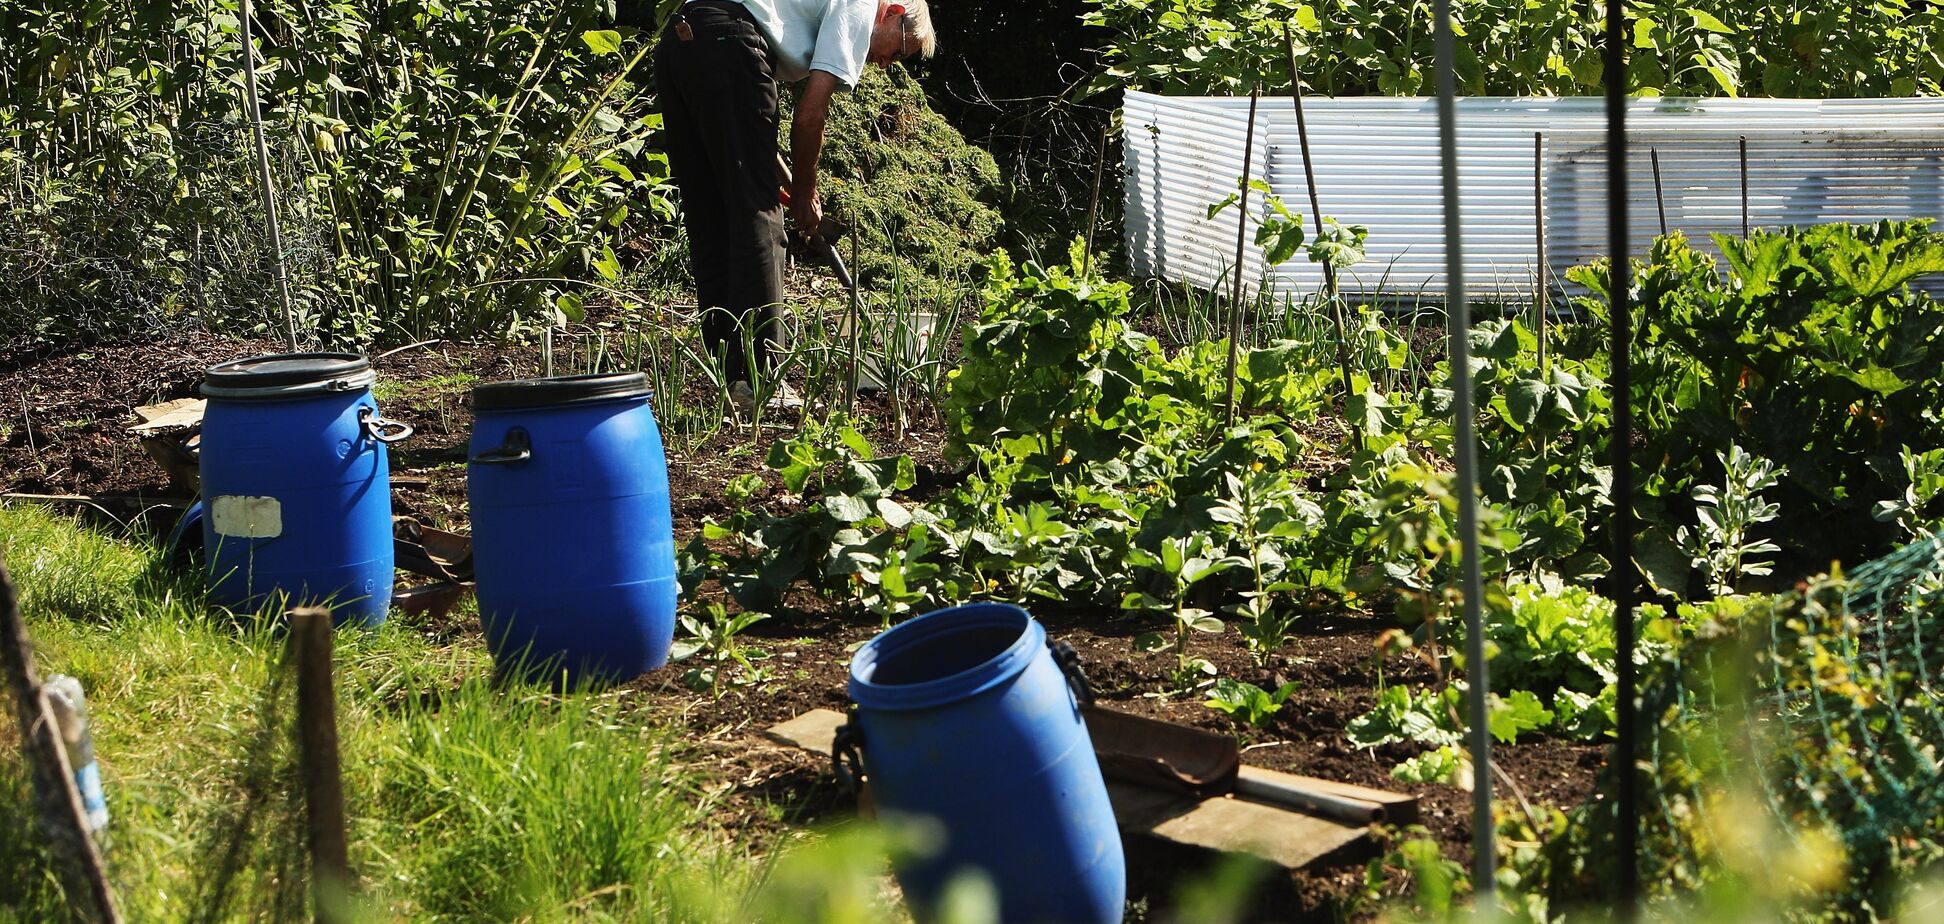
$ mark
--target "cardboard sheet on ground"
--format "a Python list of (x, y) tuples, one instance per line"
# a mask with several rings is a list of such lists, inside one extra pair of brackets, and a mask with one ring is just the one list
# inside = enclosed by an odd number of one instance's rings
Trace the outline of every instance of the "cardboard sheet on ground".
[[(1182, 793), (1109, 779), (1107, 789), (1123, 834), (1151, 837), (1179, 845), (1222, 852), (1251, 854), (1291, 871), (1322, 863), (1355, 861), (1369, 844), (1369, 827), (1345, 824), (1286, 808), (1225, 796), (1202, 798)], [(1239, 769), (1240, 778), (1268, 780), (1331, 792), (1384, 805), (1390, 822), (1407, 822), (1416, 818), (1416, 797), (1246, 766)], [(816, 709), (766, 730), (770, 738), (810, 752), (827, 755), (836, 731), (846, 718), (834, 710)]]
[(170, 429), (200, 427), (206, 408), (206, 400), (198, 398), (185, 398), (137, 408), (135, 412), (142, 422), (127, 428), (130, 433), (143, 434)]

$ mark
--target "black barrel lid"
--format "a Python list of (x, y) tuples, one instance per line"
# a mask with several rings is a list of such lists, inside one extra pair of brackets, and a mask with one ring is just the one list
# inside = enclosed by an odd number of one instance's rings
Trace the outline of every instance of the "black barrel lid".
[(475, 412), (514, 410), (579, 404), (611, 400), (645, 397), (651, 394), (647, 376), (639, 372), (606, 373), (497, 382), (478, 385), (472, 390)]
[(343, 393), (367, 388), (376, 381), (376, 374), (363, 356), (349, 353), (295, 353), (265, 355), (222, 363), (207, 370), (202, 390), (204, 396), (222, 398), (275, 398), (317, 393)]

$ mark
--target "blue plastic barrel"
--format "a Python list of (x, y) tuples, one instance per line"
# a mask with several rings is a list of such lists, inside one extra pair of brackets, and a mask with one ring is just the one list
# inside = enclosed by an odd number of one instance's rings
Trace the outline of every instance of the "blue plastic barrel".
[(666, 664), (674, 631), (677, 587), (666, 461), (644, 374), (616, 373), (483, 384), (473, 390), (475, 419), (467, 477), (477, 597), (488, 645), (502, 674), (608, 682), (628, 679)]
[(942, 829), (943, 845), (930, 855), (894, 861), (897, 876), (918, 921), (928, 920), (948, 882), (968, 869), (983, 872), (999, 892), (1002, 921), (1013, 924), (1119, 924), (1127, 886), (1121, 842), (1106, 788), (1072, 687), (1048, 648), (1045, 631), (1025, 610), (1008, 604), (976, 603), (935, 611), (885, 631), (859, 650), (850, 667), (849, 693), (857, 708), (851, 726), (838, 738), (840, 760), (851, 742), (858, 744), (879, 815), (930, 818)]
[(207, 370), (201, 393), (207, 398), (200, 450), (205, 558), (212, 602), (242, 611), (310, 604), (331, 606), (335, 623), (381, 624), (390, 608), (394, 562), (387, 444), (410, 436), (410, 427), (382, 418), (370, 390), (376, 376), (363, 356), (338, 353), (268, 355), (221, 364)]

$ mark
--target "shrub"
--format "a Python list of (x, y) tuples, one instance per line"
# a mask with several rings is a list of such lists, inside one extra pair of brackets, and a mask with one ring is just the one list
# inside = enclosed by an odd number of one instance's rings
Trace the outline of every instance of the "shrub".
[[(1155, 91), (1184, 94), (1243, 94), (1255, 79), (1274, 89), (1289, 84), (1282, 32), (1286, 23), (1293, 32), (1305, 81), (1314, 91), (1333, 96), (1428, 94), (1433, 70), (1432, 4), (1390, 4), (1340, 0), (1094, 0), (1086, 20), (1107, 30), (1107, 81)], [(1707, 3), (1692, 7), (1630, 6), (1627, 12), (1634, 44), (1629, 57), (1628, 90), (1637, 94), (1675, 96), (1883, 97), (1944, 93), (1944, 56), (1940, 56), (1941, 17), (1925, 2), (1805, 9), (1789, 3)], [(1601, 52), (1605, 13), (1597, 6), (1550, 0), (1455, 0), (1458, 92), (1463, 95), (1593, 95), (1605, 85)]]

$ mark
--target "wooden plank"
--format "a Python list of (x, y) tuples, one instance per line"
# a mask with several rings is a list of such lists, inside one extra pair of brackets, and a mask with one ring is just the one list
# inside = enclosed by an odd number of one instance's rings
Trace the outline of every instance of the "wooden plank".
[[(1148, 827), (1131, 826), (1131, 830), (1151, 834), (1173, 843), (1223, 852), (1254, 855), (1292, 871), (1353, 854), (1368, 837), (1368, 827), (1344, 825), (1314, 816), (1225, 796), (1201, 800), (1179, 814), (1157, 820)], [(1110, 786), (1110, 799), (1116, 795), (1117, 786)], [(1117, 820), (1122, 815), (1118, 798), (1116, 809)]]
[(1239, 772), (1239, 777), (1278, 782), (1297, 787), (1309, 789), (1345, 798), (1374, 803), (1384, 808), (1386, 824), (1410, 824), (1418, 819), (1418, 798), (1414, 795), (1398, 793), (1325, 779), (1288, 773), (1245, 765)]
[(127, 428), (128, 432), (143, 434), (165, 429), (199, 427), (205, 414), (206, 400), (198, 398), (185, 398), (136, 408), (135, 413), (143, 422)]
[(805, 713), (792, 720), (767, 729), (764, 734), (781, 743), (824, 755), (829, 755), (837, 730), (846, 722), (846, 717), (837, 711), (819, 708)]
[(0, 562), (0, 664), (14, 700), (24, 749), (35, 779), (35, 790), (41, 801), (40, 816), (49, 835), (72, 910), (84, 921), (118, 924), (121, 920), (99, 849), (90, 835), (84, 806), (59, 735), (52, 706), (41, 687), (32, 656), (32, 646), (9, 574)]
[[(1200, 800), (1189, 794), (1109, 780), (1107, 786), (1118, 824), (1127, 835), (1154, 837), (1178, 845), (1223, 852), (1251, 854), (1289, 870), (1351, 858), (1368, 845), (1368, 827), (1341, 824), (1303, 813), (1225, 796)], [(825, 755), (845, 715), (830, 709), (815, 709), (764, 731), (767, 736), (781, 743)], [(1415, 798), (1342, 784), (1329, 785), (1383, 796), (1385, 806), (1408, 803), (1410, 812), (1415, 813)], [(1299, 780), (1319, 790), (1327, 782), (1246, 767), (1243, 771)]]

